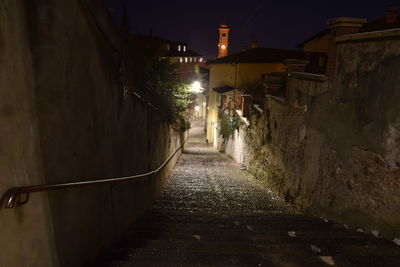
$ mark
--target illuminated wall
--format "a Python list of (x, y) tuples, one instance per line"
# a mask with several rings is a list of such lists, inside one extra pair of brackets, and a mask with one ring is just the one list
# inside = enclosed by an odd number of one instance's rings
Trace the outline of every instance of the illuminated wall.
[(214, 92), (213, 88), (219, 87), (227, 85), (236, 88), (243, 89), (244, 84), (260, 81), (263, 74), (286, 71), (286, 66), (281, 63), (240, 63), (238, 64), (212, 64), (210, 68), (210, 80), (208, 92), (208, 104), (207, 135), (208, 141), (216, 146), (218, 140), (216, 140), (219, 134), (216, 128), (218, 124), (218, 93)]

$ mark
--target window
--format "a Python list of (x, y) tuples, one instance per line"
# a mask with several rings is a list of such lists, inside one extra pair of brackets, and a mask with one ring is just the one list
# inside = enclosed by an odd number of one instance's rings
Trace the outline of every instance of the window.
[(183, 62), (183, 58), (181, 56), (179, 61), (180, 61), (181, 64)]
[(183, 51), (186, 52), (186, 46), (183, 46)]
[(198, 61), (203, 62), (203, 58), (199, 58), (201, 59)]
[(192, 62), (192, 57), (191, 58), (190, 56), (189, 61)]
[(186, 56), (185, 58), (185, 62), (188, 62), (188, 58)]
[(320, 67), (324, 67), (325, 65), (325, 57), (321, 56), (320, 58), (319, 56), (319, 63), (318, 63)]
[(178, 45), (178, 51), (181, 51), (181, 45)]
[(197, 62), (197, 58), (194, 58), (194, 62)]

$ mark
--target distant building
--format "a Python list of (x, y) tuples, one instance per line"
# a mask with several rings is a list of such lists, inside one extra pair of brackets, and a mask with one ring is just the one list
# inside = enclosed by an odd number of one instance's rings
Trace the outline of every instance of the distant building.
[[(251, 88), (256, 87), (262, 83), (266, 75), (273, 73), (285, 73), (288, 69), (285, 60), (292, 59), (307, 61), (308, 65), (308, 71), (316, 73), (324, 72), (325, 62), (325, 55), (321, 53), (307, 53), (302, 51), (298, 51), (258, 47), (206, 62), (210, 67), (210, 81), (208, 89), (208, 105), (207, 128), (207, 140), (215, 146), (218, 146), (219, 138), (219, 115), (222, 110), (227, 109), (236, 111), (237, 109), (244, 117), (247, 111), (245, 98)], [(264, 91), (261, 85), (261, 88), (256, 88), (256, 92), (250, 92), (254, 95), (257, 94), (263, 97)], [(321, 61), (324, 64), (320, 65)]]
[(219, 33), (218, 52), (218, 58), (224, 57), (228, 55), (229, 41), (229, 30), (230, 30), (227, 23), (225, 22), (224, 22), (220, 25), (219, 29)]
[(132, 38), (133, 42), (137, 42), (142, 49), (149, 49), (155, 51), (158, 55), (160, 59), (168, 59), (172, 63), (177, 64), (177, 72), (179, 77), (183, 82), (190, 83), (201, 78), (201, 74), (199, 69), (201, 66), (205, 66), (202, 55), (199, 54), (189, 49), (187, 42), (179, 42), (167, 40), (157, 37), (150, 35), (133, 35)]
[(316, 34), (299, 44), (297, 47), (302, 48), (306, 52), (320, 52), (328, 54), (328, 60), (326, 72), (326, 75), (333, 79), (336, 65), (336, 45), (335, 38), (349, 34), (362, 33), (374, 31), (379, 31), (400, 28), (400, 23), (397, 6), (391, 5), (388, 9), (384, 16), (376, 20), (369, 22), (365, 19), (359, 18), (349, 18), (341, 17), (327, 20), (329, 27)]

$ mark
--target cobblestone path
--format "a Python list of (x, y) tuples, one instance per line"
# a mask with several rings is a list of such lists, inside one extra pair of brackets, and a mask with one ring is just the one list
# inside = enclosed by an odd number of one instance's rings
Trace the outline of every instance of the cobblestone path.
[(205, 138), (200, 122), (194, 124), (189, 141), (162, 195), (158, 200), (154, 209), (141, 219), (126, 236), (109, 254), (100, 259), (98, 266), (317, 266), (400, 266), (400, 247), (387, 240), (378, 238), (346, 228), (341, 225), (308, 216), (295, 213), (266, 189), (251, 175), (228, 157), (205, 145)]

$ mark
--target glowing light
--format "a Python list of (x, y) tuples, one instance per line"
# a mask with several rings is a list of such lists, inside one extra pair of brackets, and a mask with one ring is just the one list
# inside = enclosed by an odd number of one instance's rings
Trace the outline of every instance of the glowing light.
[(195, 93), (199, 93), (201, 92), (203, 88), (202, 89), (201, 85), (199, 81), (194, 81), (191, 86), (191, 91)]
[(222, 45), (221, 48), (222, 49), (224, 50), (226, 47), (225, 45)]
[(203, 102), (203, 106), (206, 106), (206, 102)]
[(199, 106), (195, 106), (195, 111), (198, 112), (199, 112), (200, 108)]
[(201, 59), (198, 61), (202, 62), (203, 60), (203, 58), (199, 58)]

